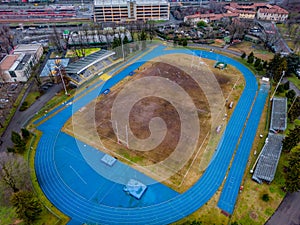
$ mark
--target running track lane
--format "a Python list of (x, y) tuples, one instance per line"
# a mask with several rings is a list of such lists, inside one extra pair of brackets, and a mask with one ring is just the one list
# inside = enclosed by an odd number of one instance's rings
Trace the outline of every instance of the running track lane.
[(231, 167), (223, 189), (218, 203), (218, 207), (226, 212), (231, 214), (233, 213), (240, 187), (243, 177), (249, 156), (256, 133), (261, 116), (268, 94), (269, 89), (268, 85), (262, 84), (258, 94), (252, 110), (248, 121), (245, 128), (243, 135), (236, 153)]
[[(204, 58), (222, 61), (226, 63), (234, 66), (242, 72), (245, 78), (246, 84), (244, 91), (240, 98), (224, 133), (223, 141), (218, 148), (213, 160), (203, 175), (194, 186), (184, 193), (159, 204), (138, 208), (131, 208), (111, 207), (88, 201), (80, 196), (68, 187), (61, 178), (56, 166), (54, 159), (54, 149), (56, 144), (56, 140), (62, 126), (73, 113), (70, 106), (68, 107), (41, 125), (39, 129), (43, 131), (43, 135), (40, 140), (36, 153), (35, 162), (37, 178), (42, 189), (51, 202), (63, 212), (72, 218), (72, 222), (86, 222), (90, 224), (94, 224), (98, 223), (105, 224), (168, 224), (178, 220), (192, 213), (202, 206), (213, 196), (220, 186), (224, 178), (238, 140), (253, 102), (257, 88), (256, 80), (253, 74), (245, 67), (234, 60), (211, 52), (196, 50), (194, 52)], [(192, 54), (187, 50), (174, 50), (170, 51), (164, 50), (164, 46), (159, 46), (147, 55), (143, 57), (141, 61), (147, 61), (154, 57), (164, 54), (181, 53)], [(129, 70), (125, 69), (105, 84), (106, 88), (110, 84), (116, 83), (115, 81), (120, 80), (127, 76), (133, 69)], [(91, 101), (95, 95), (90, 93), (78, 100), (79, 104), (77, 110)]]

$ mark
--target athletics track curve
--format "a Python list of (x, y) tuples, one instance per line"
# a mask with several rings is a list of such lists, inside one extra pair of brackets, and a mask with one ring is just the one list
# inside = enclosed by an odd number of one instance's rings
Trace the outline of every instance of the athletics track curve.
[[(47, 197), (55, 206), (72, 219), (70, 224), (79, 224), (83, 223), (92, 224), (168, 224), (184, 218), (198, 209), (206, 203), (215, 193), (222, 183), (246, 121), (258, 88), (257, 82), (255, 77), (247, 68), (231, 58), (211, 52), (197, 50), (193, 50), (193, 54), (206, 58), (221, 61), (234, 66), (242, 72), (245, 78), (246, 85), (244, 90), (228, 123), (221, 142), (218, 147), (212, 161), (200, 179), (188, 190), (182, 194), (170, 194), (171, 197), (156, 204), (139, 207), (127, 208), (101, 204), (91, 201), (91, 196), (84, 196), (88, 190), (86, 184), (98, 178), (92, 172), (87, 175), (83, 172), (90, 171), (84, 160), (72, 148), (72, 152), (63, 145), (70, 138), (68, 144), (72, 145), (72, 137), (67, 136), (60, 131), (65, 122), (70, 118), (73, 112), (78, 110), (96, 97), (94, 92), (99, 90), (92, 91), (77, 100), (77, 104), (72, 106), (67, 106), (37, 127), (43, 132), (36, 151), (35, 160), (35, 167), (36, 173), (40, 186)], [(163, 54), (182, 53), (191, 54), (191, 50), (165, 50), (163, 46), (158, 46), (153, 50), (142, 58), (140, 63), (133, 64), (126, 68), (117, 75), (105, 83), (103, 89), (109, 88), (118, 82), (143, 63)], [(69, 179), (75, 179), (77, 176), (77, 182), (71, 187), (67, 185)], [(67, 176), (61, 170), (72, 171), (76, 172)], [(117, 197), (112, 197), (112, 201), (116, 201)]]

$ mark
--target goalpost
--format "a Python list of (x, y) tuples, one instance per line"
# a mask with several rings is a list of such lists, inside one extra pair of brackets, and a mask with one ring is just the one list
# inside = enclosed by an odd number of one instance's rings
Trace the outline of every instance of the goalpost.
[(115, 123), (116, 132), (117, 140), (118, 143), (121, 144), (125, 145), (128, 149), (129, 148), (128, 133), (128, 127), (129, 126), (125, 125), (125, 139), (120, 138), (120, 134), (119, 132), (118, 125), (117, 121), (114, 121)]

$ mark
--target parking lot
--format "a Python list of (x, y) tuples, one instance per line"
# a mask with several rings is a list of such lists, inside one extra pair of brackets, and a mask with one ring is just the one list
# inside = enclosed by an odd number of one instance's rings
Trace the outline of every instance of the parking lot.
[(14, 104), (18, 96), (24, 85), (25, 84), (19, 83), (3, 83), (5, 84), (0, 84), (0, 126), (2, 127)]

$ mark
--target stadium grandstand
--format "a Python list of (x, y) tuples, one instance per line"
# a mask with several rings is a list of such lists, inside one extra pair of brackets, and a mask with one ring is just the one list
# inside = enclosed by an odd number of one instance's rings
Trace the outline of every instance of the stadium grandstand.
[(274, 97), (272, 101), (272, 110), (271, 119), (270, 130), (273, 131), (277, 132), (279, 131), (283, 131), (286, 129), (287, 125), (287, 100), (286, 98), (282, 98)]
[(65, 69), (66, 74), (70, 77), (75, 86), (78, 86), (82, 84), (82, 83), (96, 75), (101, 75), (105, 69), (111, 66), (119, 61), (115, 56), (115, 52), (102, 49), (101, 50), (96, 52), (76, 61), (77, 62), (70, 63)]
[(276, 171), (278, 163), (280, 158), (282, 147), (282, 141), (284, 137), (284, 136), (279, 134), (269, 133), (264, 146), (261, 153), (253, 175), (252, 179), (261, 184), (264, 181), (268, 183), (270, 183), (273, 181)]

